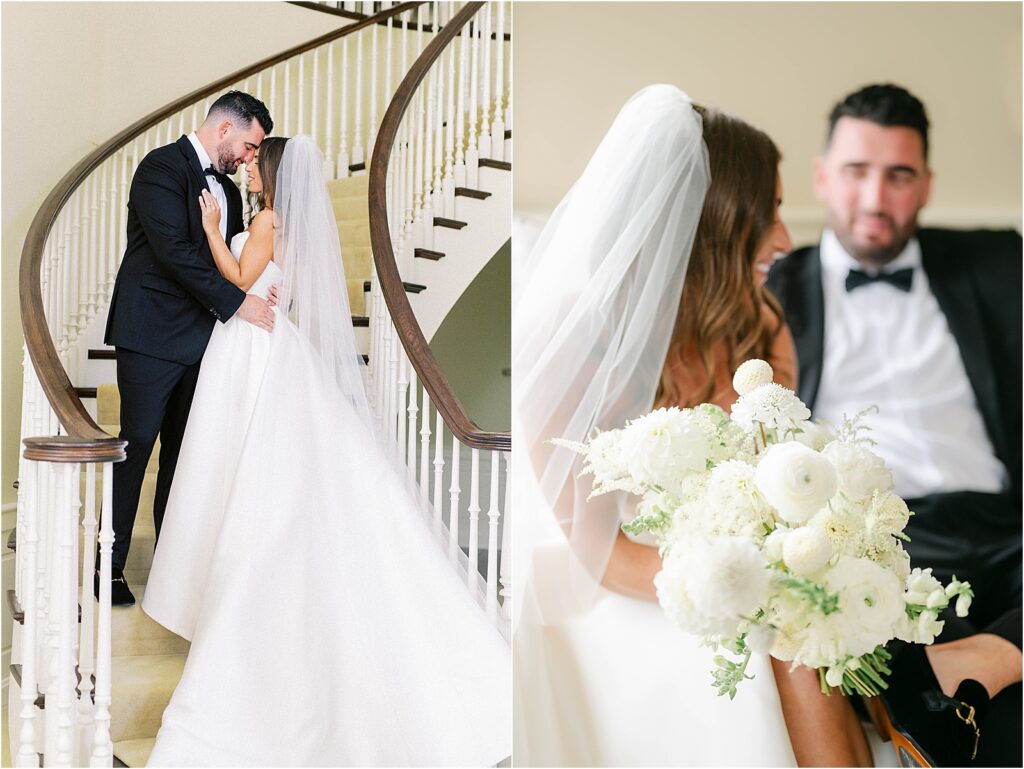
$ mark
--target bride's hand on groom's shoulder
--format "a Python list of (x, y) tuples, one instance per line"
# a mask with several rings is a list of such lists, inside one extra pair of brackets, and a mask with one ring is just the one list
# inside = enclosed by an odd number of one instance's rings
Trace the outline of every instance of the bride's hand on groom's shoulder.
[(202, 214), (202, 219), (204, 230), (210, 232), (215, 230), (219, 232), (221, 212), (218, 203), (212, 194), (208, 190), (204, 190), (199, 198), (199, 203)]

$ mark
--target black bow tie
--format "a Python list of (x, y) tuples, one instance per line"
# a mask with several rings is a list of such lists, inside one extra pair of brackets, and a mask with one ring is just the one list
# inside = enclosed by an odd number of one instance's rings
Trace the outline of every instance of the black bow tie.
[(231, 182), (230, 178), (225, 174), (218, 171), (211, 165), (204, 169), (204, 173), (208, 176), (214, 176), (222, 186)]
[(851, 269), (847, 275), (845, 285), (846, 291), (850, 292), (862, 286), (880, 282), (885, 282), (904, 292), (910, 292), (912, 285), (914, 268), (906, 268), (890, 273), (879, 273), (873, 276), (858, 270)]

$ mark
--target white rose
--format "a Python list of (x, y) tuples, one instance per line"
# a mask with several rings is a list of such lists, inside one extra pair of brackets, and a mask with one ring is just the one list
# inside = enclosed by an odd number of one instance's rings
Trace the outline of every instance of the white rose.
[(829, 461), (816, 452), (797, 442), (793, 441), (770, 446), (757, 467), (755, 477), (758, 488), (782, 519), (792, 523), (802, 523), (823, 507), (836, 492), (837, 486), (836, 471)]
[(793, 531), (785, 540), (783, 546), (783, 559), (786, 566), (792, 571), (801, 576), (808, 576), (821, 570), (828, 562), (832, 555), (832, 548), (828, 539), (822, 531), (812, 526), (803, 526)]
[(888, 491), (893, 487), (892, 472), (886, 467), (883, 460), (865, 447), (856, 444), (833, 441), (822, 450), (822, 454), (830, 460), (837, 470), (839, 490), (851, 500), (858, 501), (870, 498), (875, 491)]
[(777, 429), (782, 431), (793, 430), (810, 418), (810, 412), (793, 391), (774, 383), (761, 386), (739, 397), (732, 408), (731, 418), (747, 430), (753, 430), (756, 422), (768, 429)]
[(763, 385), (771, 383), (773, 379), (773, 371), (771, 366), (765, 361), (758, 359), (753, 359), (745, 362), (739, 366), (734, 375), (733, 386), (738, 395), (742, 396)]

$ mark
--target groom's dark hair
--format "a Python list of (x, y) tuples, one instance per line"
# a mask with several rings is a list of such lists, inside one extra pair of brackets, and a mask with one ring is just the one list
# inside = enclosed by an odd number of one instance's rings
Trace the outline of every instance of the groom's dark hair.
[(871, 84), (849, 95), (834, 107), (829, 118), (828, 142), (830, 142), (836, 125), (840, 118), (847, 117), (870, 121), (883, 126), (895, 126), (908, 127), (918, 132), (922, 139), (925, 161), (928, 156), (928, 135), (929, 123), (923, 103), (907, 90), (899, 86), (891, 84)]
[(254, 119), (258, 121), (265, 134), (269, 135), (273, 127), (273, 122), (268, 109), (263, 102), (251, 95), (237, 90), (233, 90), (223, 94), (212, 104), (207, 115), (207, 120), (212, 114), (220, 112), (231, 117), (248, 127)]

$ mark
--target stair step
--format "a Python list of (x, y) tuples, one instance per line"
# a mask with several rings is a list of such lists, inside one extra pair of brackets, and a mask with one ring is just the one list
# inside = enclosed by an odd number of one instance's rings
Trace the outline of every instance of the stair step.
[(422, 248), (416, 248), (414, 251), (414, 257), (428, 259), (436, 261), (444, 257), (446, 253)]
[(371, 243), (370, 239), (369, 224), (364, 220), (337, 220), (337, 227), (343, 255), (344, 255), (347, 249), (351, 249), (357, 247), (364, 247), (369, 248)]
[(511, 171), (512, 167), (511, 162), (502, 161), (486, 158), (480, 158), (477, 165), (480, 167), (492, 168), (500, 170)]
[(353, 315), (352, 317), (353, 327), (369, 327), (369, 318), (366, 316), (359, 316)]
[(75, 387), (75, 391), (80, 399), (93, 399), (97, 398), (97, 388), (83, 387)]
[(145, 594), (147, 584), (129, 584), (136, 598), (136, 604), (130, 607), (116, 607), (112, 613), (112, 656), (121, 657), (148, 655), (163, 655), (186, 654), (191, 644), (185, 639), (171, 632), (150, 618), (141, 608), (141, 603)]
[(9, 588), (6, 592), (7, 602), (9, 613), (15, 623), (24, 624), (24, 613), (17, 599), (15, 590)]
[[(412, 283), (403, 281), (403, 286), (408, 293), (413, 293), (418, 294), (427, 289), (426, 285)], [(364, 282), (363, 287), (364, 292), (369, 292), (371, 289), (371, 285), (369, 280)]]
[(453, 229), (460, 230), (467, 226), (467, 222), (457, 220), (443, 217), (434, 217), (433, 225)]
[(368, 186), (368, 175), (361, 175), (359, 176), (352, 176), (341, 179), (335, 179), (326, 182), (330, 197), (335, 200), (358, 197), (362, 198), (364, 209), (366, 205)]
[(112, 348), (108, 348), (104, 349), (88, 349), (88, 359), (93, 360), (116, 360), (116, 351)]
[(342, 197), (332, 198), (332, 204), (336, 220), (341, 221), (355, 220), (364, 221), (368, 220), (368, 205), (366, 195), (357, 195)]
[(511, 139), (512, 137), (512, 129), (506, 129), (504, 132), (504, 139)]
[[(22, 665), (15, 663), (10, 665), (10, 674), (20, 689), (22, 685)], [(40, 709), (45, 709), (45, 695), (39, 692), (37, 687), (37, 697), (33, 704), (36, 707)]]
[(117, 742), (155, 736), (160, 726), (163, 713), (175, 688), (180, 680), (185, 663), (185, 654), (115, 656), (112, 661), (111, 740)]
[(350, 173), (354, 174), (366, 171), (366, 162), (361, 162), (363, 163), (351, 164), (348, 166)]
[(155, 744), (155, 736), (115, 742), (113, 746), (115, 759), (120, 761), (124, 767), (145, 767)]
[(481, 190), (464, 187), (455, 187), (454, 191), (455, 197), (467, 197), (480, 200), (484, 200), (490, 197), (492, 193)]

